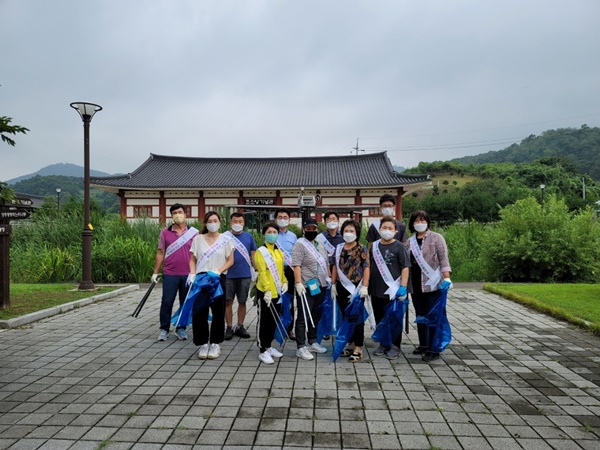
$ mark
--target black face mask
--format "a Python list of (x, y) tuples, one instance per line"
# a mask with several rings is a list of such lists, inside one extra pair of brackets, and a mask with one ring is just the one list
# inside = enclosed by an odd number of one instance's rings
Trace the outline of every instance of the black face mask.
[(310, 241), (312, 241), (316, 238), (319, 233), (318, 231), (305, 231), (304, 234), (305, 238), (309, 240)]

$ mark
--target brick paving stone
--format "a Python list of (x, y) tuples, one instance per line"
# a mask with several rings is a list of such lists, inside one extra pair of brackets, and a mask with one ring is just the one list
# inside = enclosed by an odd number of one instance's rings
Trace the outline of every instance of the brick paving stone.
[[(440, 360), (428, 365), (411, 353), (416, 337), (414, 327), (403, 344), (401, 357), (393, 361), (370, 355), (377, 345), (367, 335), (364, 361), (360, 364), (332, 363), (329, 351), (309, 362), (296, 359), (294, 342), (283, 347), (284, 357), (271, 367), (258, 363), (255, 336), (248, 340), (236, 339), (222, 343), (222, 356), (215, 361), (200, 361), (192, 341), (155, 341), (160, 289), (155, 289), (142, 317), (134, 320), (129, 314), (139, 300), (140, 290), (40, 321), (20, 330), (0, 330), (0, 448), (50, 448), (97, 449), (101, 443), (106, 449), (273, 448), (408, 448), (595, 449), (600, 447), (600, 339), (481, 290), (455, 289), (450, 294), (448, 311), (455, 339)], [(256, 308), (249, 307), (247, 329), (255, 330)]]

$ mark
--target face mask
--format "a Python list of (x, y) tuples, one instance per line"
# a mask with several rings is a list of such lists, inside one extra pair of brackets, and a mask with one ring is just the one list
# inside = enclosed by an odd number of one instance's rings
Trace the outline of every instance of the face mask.
[(173, 222), (176, 224), (180, 224), (184, 223), (185, 219), (184, 215), (182, 214), (174, 214), (172, 217)]
[(220, 223), (218, 222), (216, 223), (210, 223), (206, 224), (207, 230), (210, 232), (216, 232), (218, 231), (220, 227)]
[(239, 224), (232, 224), (231, 227), (234, 232), (238, 233), (242, 231), (243, 229), (243, 225)]
[(276, 224), (281, 228), (286, 228), (289, 224), (289, 220), (285, 219), (277, 219)]
[(328, 222), (326, 225), (326, 226), (329, 230), (333, 230), (337, 228), (339, 224), (339, 222)]
[(278, 239), (278, 234), (266, 234), (265, 237), (265, 241), (271, 244), (274, 244)]
[(309, 240), (310, 241), (312, 241), (316, 238), (319, 233), (318, 231), (305, 231), (304, 234), (305, 238)]
[(386, 207), (381, 209), (383, 215), (386, 216), (393, 216), (394, 214), (394, 208), (390, 207)]
[(396, 233), (395, 231), (387, 230), (381, 230), (380, 233), (382, 239), (387, 240), (393, 239)]
[(344, 233), (343, 236), (343, 238), (346, 243), (350, 243), (355, 241), (356, 239), (356, 234), (352, 233)]
[(417, 223), (413, 224), (413, 225), (416, 232), (421, 233), (427, 230), (427, 224), (419, 223)]

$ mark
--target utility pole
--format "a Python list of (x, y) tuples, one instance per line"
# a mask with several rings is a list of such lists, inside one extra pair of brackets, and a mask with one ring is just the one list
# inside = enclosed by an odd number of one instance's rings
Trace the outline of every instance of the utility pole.
[(356, 146), (357, 147), (354, 147), (355, 152), (356, 150), (356, 155), (358, 155), (359, 148), (358, 144), (358, 140), (359, 140), (357, 137)]

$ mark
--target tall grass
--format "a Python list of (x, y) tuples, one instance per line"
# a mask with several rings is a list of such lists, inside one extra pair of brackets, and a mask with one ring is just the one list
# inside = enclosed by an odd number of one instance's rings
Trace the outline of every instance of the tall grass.
[[(81, 215), (73, 213), (53, 218), (37, 217), (32, 221), (17, 223), (13, 228), (11, 239), (11, 281), (15, 283), (43, 283), (78, 282), (81, 278)], [(92, 278), (95, 283), (123, 283), (148, 281), (152, 275), (161, 225), (154, 220), (142, 219), (132, 222), (123, 220), (117, 215), (93, 218)], [(456, 281), (470, 281), (493, 280), (487, 273), (487, 264), (483, 259), (481, 249), (484, 243), (487, 226), (473, 222), (465, 224), (458, 224), (437, 230), (445, 236), (449, 248), (451, 265), (453, 269), (452, 279)], [(258, 246), (262, 245), (264, 241), (261, 233), (252, 231)], [(364, 224), (360, 241), (365, 237), (368, 227)], [(227, 229), (228, 217), (223, 220), (222, 230)], [(199, 228), (202, 224), (194, 223), (188, 224)]]

